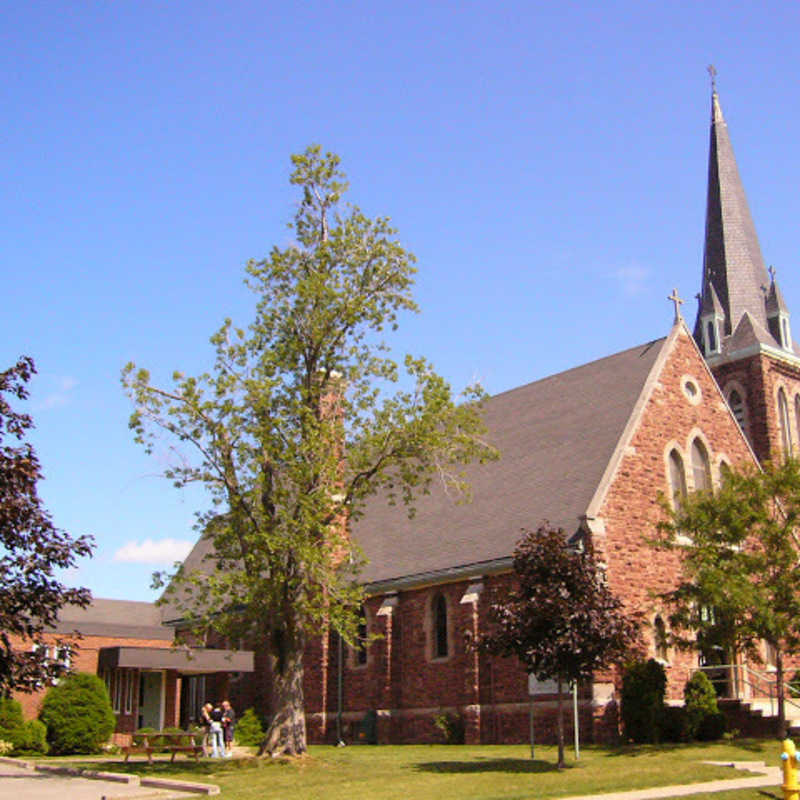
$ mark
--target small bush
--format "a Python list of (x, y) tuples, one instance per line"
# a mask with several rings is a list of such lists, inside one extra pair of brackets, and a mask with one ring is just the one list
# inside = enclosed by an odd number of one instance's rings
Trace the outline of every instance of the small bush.
[(24, 721), (21, 704), (17, 701), (13, 699), (0, 697), (0, 739), (12, 745), (12, 749), (18, 749), (24, 737)]
[(666, 674), (663, 666), (653, 659), (646, 661), (634, 662), (627, 665), (624, 671), (621, 698), (621, 712), (625, 737), (629, 740), (639, 743), (658, 741), (660, 734), (659, 724), (664, 714), (664, 700), (666, 685)]
[(47, 742), (47, 728), (39, 719), (33, 719), (25, 722), (21, 741), (17, 749), (21, 754), (47, 754), (49, 750), (49, 746)]
[(659, 737), (661, 742), (685, 742), (688, 738), (688, 728), (686, 711), (684, 707), (680, 706), (664, 706), (659, 722)]
[(10, 742), (0, 739), (0, 757), (8, 754), (14, 749), (14, 745)]
[(465, 736), (465, 727), (463, 719), (460, 714), (450, 714), (445, 712), (441, 712), (434, 717), (434, 725), (444, 736), (446, 744), (464, 744)]
[(47, 728), (47, 739), (54, 754), (86, 754), (98, 752), (114, 730), (116, 721), (105, 685), (97, 676), (86, 673), (74, 673), (49, 690), (43, 702), (40, 718)]
[(684, 696), (686, 711), (688, 736), (693, 739), (701, 738), (699, 732), (705, 718), (710, 715), (715, 715), (719, 713), (716, 692), (710, 680), (704, 672), (698, 670), (687, 682), (684, 689)]
[(723, 738), (727, 728), (727, 720), (722, 712), (708, 714), (702, 719), (697, 732), (696, 738), (701, 741), (715, 741)]
[(243, 746), (259, 746), (264, 738), (264, 731), (260, 720), (254, 709), (251, 708), (246, 710), (235, 726), (234, 735), (237, 744)]

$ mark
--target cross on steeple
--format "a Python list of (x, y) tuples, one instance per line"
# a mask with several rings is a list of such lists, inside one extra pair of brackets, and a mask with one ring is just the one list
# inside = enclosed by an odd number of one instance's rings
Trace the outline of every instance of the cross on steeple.
[(716, 93), (716, 80), (717, 71), (713, 64), (710, 64), (707, 68), (711, 81), (712, 93)]
[(674, 303), (675, 311), (675, 315), (674, 322), (679, 322), (677, 321), (682, 320), (682, 316), (680, 310), (680, 305), (685, 302), (678, 296), (677, 288), (674, 288), (671, 295), (666, 298)]
[(774, 266), (770, 265), (768, 269), (769, 274), (771, 279), (773, 283), (775, 282), (775, 278), (777, 271), (774, 267)]

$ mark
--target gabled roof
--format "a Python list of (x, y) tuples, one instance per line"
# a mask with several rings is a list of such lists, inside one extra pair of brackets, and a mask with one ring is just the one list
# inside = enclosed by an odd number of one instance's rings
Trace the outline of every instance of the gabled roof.
[(479, 565), (510, 557), (522, 529), (536, 527), (544, 518), (571, 534), (576, 532), (665, 342), (662, 338), (492, 397), (484, 406), (489, 441), (500, 450), (500, 461), (468, 467), (467, 474), (474, 495), (471, 503), (457, 504), (436, 485), (429, 496), (418, 499), (416, 516), (410, 521), (403, 505), (390, 507), (380, 498), (372, 499), (363, 518), (354, 525), (352, 533), (370, 561), (362, 577), (373, 584), (475, 565), (478, 573)]
[[(729, 335), (736, 329), (745, 311), (749, 312), (756, 325), (768, 330), (766, 316), (764, 291), (769, 282), (757, 236), (717, 93), (712, 91), (712, 104), (705, 241), (702, 284), (702, 297), (706, 297), (708, 283), (713, 284), (723, 308), (725, 316), (723, 336)], [(695, 340), (701, 342), (699, 312), (695, 327)]]
[(97, 598), (93, 598), (90, 605), (85, 608), (69, 605), (61, 609), (58, 616), (58, 622), (54, 630), (56, 633), (67, 634), (76, 630), (86, 636), (109, 636), (120, 638), (150, 639), (171, 641), (174, 635), (172, 629), (164, 627), (161, 623), (161, 612), (153, 603)]
[(788, 307), (785, 301), (782, 293), (776, 281), (773, 277), (766, 299), (766, 312), (769, 317), (779, 313), (788, 313)]

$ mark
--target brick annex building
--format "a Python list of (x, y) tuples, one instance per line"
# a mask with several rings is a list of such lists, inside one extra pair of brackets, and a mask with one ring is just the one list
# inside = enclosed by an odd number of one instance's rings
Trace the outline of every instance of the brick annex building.
[[(484, 409), (490, 440), (502, 453), (499, 461), (467, 470), (474, 501), (463, 506), (436, 492), (420, 500), (415, 518), (376, 499), (351, 532), (370, 560), (365, 570), (367, 630), (382, 635), (365, 649), (343, 648), (328, 634), (311, 644), (306, 655), (305, 696), (310, 741), (352, 741), (361, 732), (380, 742), (434, 741), (440, 737), (432, 721), (442, 711), (462, 716), (468, 743), (527, 741), (529, 704), (527, 675), (516, 661), (478, 655), (470, 645), (485, 628), (492, 595), (505, 591), (511, 580), (511, 555), (522, 528), (533, 528), (546, 518), (574, 540), (591, 539), (612, 590), (633, 610), (644, 612), (650, 653), (665, 662), (671, 698), (680, 699), (686, 678), (699, 666), (698, 655), (674, 651), (666, 646), (666, 613), (652, 597), (674, 585), (678, 569), (676, 555), (652, 551), (645, 542), (659, 519), (658, 493), (675, 498), (695, 489), (713, 489), (724, 465), (752, 464), (800, 447), (800, 351), (791, 338), (789, 312), (773, 274), (767, 274), (716, 91), (713, 90), (704, 259), (697, 317), (691, 330), (683, 319), (676, 299), (676, 319), (667, 336), (492, 397)], [(193, 717), (205, 693), (216, 699), (227, 693), (238, 710), (254, 704), (268, 715), (269, 673), (261, 658), (240, 651), (235, 665), (213, 650), (199, 651), (198, 660), (175, 662), (165, 634), (181, 624), (173, 613), (137, 610), (138, 619), (153, 619), (147, 636), (126, 640), (123, 625), (130, 624), (131, 604), (97, 600), (86, 613), (85, 623), (107, 604), (103, 639), (83, 667), (104, 673), (120, 714), (118, 730), (131, 730), (144, 708), (160, 708), (145, 718), (167, 725)], [(583, 736), (602, 738), (616, 731), (616, 693), (612, 675), (599, 675), (579, 692)], [(556, 703), (549, 686), (534, 687), (538, 737), (543, 738)], [(186, 560), (187, 570), (201, 565), (209, 544), (201, 539)], [(751, 688), (733, 687), (746, 698)]]

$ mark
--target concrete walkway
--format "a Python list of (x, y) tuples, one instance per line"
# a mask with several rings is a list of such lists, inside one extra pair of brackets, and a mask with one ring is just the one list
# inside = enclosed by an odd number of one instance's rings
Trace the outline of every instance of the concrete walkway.
[(721, 762), (715, 761), (706, 763), (731, 767), (735, 769), (758, 773), (752, 777), (739, 777), (688, 784), (656, 787), (630, 791), (567, 797), (562, 800), (655, 800), (659, 798), (668, 798), (698, 794), (762, 787), (767, 786), (775, 787), (782, 785), (783, 779), (781, 767), (768, 767), (761, 761)]
[(43, 766), (16, 759), (0, 758), (0, 797), (33, 800), (131, 800), (137, 798), (152, 800), (175, 800), (219, 793), (218, 787), (207, 784), (188, 784), (184, 782), (153, 779), (141, 779), (137, 776), (118, 773), (96, 773), (96, 777), (90, 778), (69, 774), (69, 767)]

